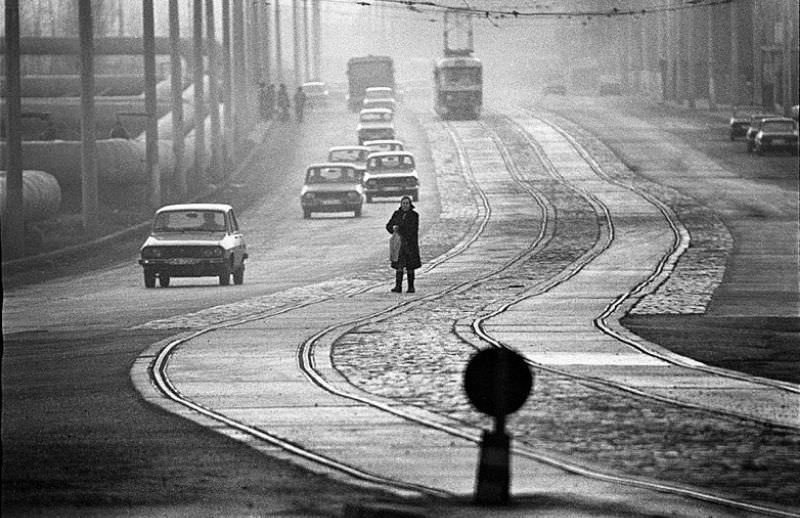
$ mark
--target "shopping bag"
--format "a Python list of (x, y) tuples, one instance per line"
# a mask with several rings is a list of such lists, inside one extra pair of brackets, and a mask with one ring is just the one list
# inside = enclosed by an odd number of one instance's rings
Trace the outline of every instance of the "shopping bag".
[(399, 233), (396, 230), (391, 236), (389, 242), (389, 249), (390, 253), (389, 256), (391, 262), (396, 262), (399, 260), (399, 256), (400, 248), (402, 243), (402, 239)]

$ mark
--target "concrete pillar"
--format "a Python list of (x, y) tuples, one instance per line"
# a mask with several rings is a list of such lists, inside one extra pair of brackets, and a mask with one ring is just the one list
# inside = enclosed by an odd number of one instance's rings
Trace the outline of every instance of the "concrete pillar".
[(97, 234), (99, 213), (97, 168), (94, 91), (95, 93), (94, 68), (93, 18), (90, 0), (79, 0), (78, 9), (80, 48), (81, 104), (81, 138), (82, 142), (81, 151), (82, 177), (82, 214), (84, 230), (90, 235)]
[(5, 132), (7, 156), (5, 158), (6, 176), (6, 213), (2, 217), (3, 260), (22, 256), (25, 242), (23, 202), (23, 175), (21, 125), (21, 77), (19, 0), (5, 0), (5, 65), (6, 85), (8, 97), (4, 100), (6, 105)]
[(173, 173), (175, 194), (179, 200), (185, 200), (187, 193), (187, 183), (185, 171), (183, 164), (184, 160), (185, 147), (183, 125), (183, 95), (182, 64), (180, 50), (180, 30), (178, 0), (169, 0), (169, 23), (170, 57), (171, 106), (172, 128), (172, 142), (174, 158), (174, 169)]

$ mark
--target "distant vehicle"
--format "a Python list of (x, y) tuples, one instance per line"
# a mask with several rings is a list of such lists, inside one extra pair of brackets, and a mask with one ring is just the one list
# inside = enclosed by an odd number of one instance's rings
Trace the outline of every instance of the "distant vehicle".
[(417, 201), (419, 196), (419, 179), (413, 155), (407, 151), (376, 152), (369, 156), (367, 163), (367, 169), (363, 179), (367, 203), (371, 203), (374, 197), (390, 197), (407, 195), (411, 196), (413, 201)]
[(371, 56), (351, 57), (347, 63), (348, 91), (347, 99), (349, 108), (353, 111), (357, 111), (361, 108), (366, 89), (370, 87), (380, 87), (395, 88), (394, 64), (392, 58), (388, 56)]
[(391, 98), (365, 98), (363, 101), (363, 109), (380, 108), (385, 108), (390, 110), (395, 111), (397, 106), (395, 99)]
[(542, 93), (545, 95), (562, 95), (560, 96), (566, 95), (567, 91), (566, 86), (562, 83), (551, 83), (544, 86)]
[(314, 212), (344, 212), (353, 211), (355, 217), (361, 217), (364, 198), (364, 189), (354, 165), (345, 163), (320, 163), (310, 165), (307, 169), (304, 184), (301, 191), (300, 200), (304, 218), (309, 219)]
[(748, 129), (750, 125), (751, 117), (756, 114), (764, 113), (764, 108), (761, 106), (756, 106), (746, 105), (744, 106), (735, 106), (734, 105), (729, 123), (729, 138), (732, 141), (738, 138), (746, 137)]
[(752, 153), (755, 149), (755, 137), (757, 134), (764, 119), (778, 117), (777, 115), (769, 113), (765, 113), (756, 113), (751, 115), (747, 131), (745, 137), (748, 153)]
[(482, 85), (482, 64), (479, 59), (469, 56), (444, 57), (436, 63), (434, 71), (434, 79), (435, 93), (434, 108), (443, 119), (461, 118), (466, 119), (477, 119), (481, 111), (483, 98)]
[(777, 117), (775, 118), (766, 118), (761, 121), (760, 128), (754, 139), (754, 150), (758, 155), (762, 155), (767, 151), (787, 150), (794, 154), (798, 154), (798, 124), (794, 119), (783, 117)]
[(393, 112), (385, 108), (375, 108), (373, 109), (364, 109), (359, 112), (359, 121), (356, 129), (359, 145), (363, 145), (364, 141), (370, 140), (395, 139), (395, 129), (393, 119)]
[(304, 82), (301, 87), (306, 96), (306, 101), (309, 106), (322, 105), (326, 104), (329, 99), (329, 92), (326, 83), (318, 81)]
[(355, 168), (360, 180), (363, 176), (366, 167), (367, 157), (373, 151), (369, 148), (364, 146), (334, 146), (329, 149), (327, 159), (329, 163), (347, 163), (352, 164)]
[(394, 139), (389, 139), (385, 140), (371, 140), (363, 142), (363, 146), (367, 147), (370, 151), (370, 153), (392, 151), (403, 151), (405, 147), (402, 141)]
[(188, 277), (217, 276), (221, 285), (228, 285), (232, 274), (235, 285), (244, 282), (245, 261), (248, 257), (244, 238), (240, 230), (232, 207), (226, 204), (208, 203), (191, 203), (165, 206), (157, 210), (150, 235), (141, 247), (139, 264), (143, 267), (145, 288), (154, 288), (157, 277), (162, 287), (169, 287), (171, 277)]

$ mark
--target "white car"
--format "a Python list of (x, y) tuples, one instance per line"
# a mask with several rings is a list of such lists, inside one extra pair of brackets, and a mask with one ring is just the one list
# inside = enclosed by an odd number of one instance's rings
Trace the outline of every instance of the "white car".
[(319, 163), (310, 165), (307, 169), (304, 183), (300, 195), (300, 201), (304, 218), (309, 219), (314, 212), (334, 212), (353, 211), (356, 218), (361, 216), (364, 197), (364, 193), (361, 181), (353, 165), (348, 163)]
[(359, 175), (359, 179), (362, 177), (366, 169), (367, 156), (373, 151), (365, 146), (358, 146), (352, 145), (350, 146), (336, 146), (329, 148), (327, 159), (329, 163), (349, 163), (353, 165)]
[(404, 144), (402, 141), (394, 139), (389, 139), (385, 140), (374, 140), (366, 141), (362, 144), (369, 149), (370, 153), (392, 151), (401, 151), (405, 150)]
[(371, 109), (362, 109), (359, 114), (359, 121), (356, 129), (359, 145), (363, 145), (363, 141), (372, 140), (395, 139), (395, 132), (393, 111), (385, 108), (373, 108)]
[(242, 284), (244, 280), (245, 261), (248, 256), (243, 236), (239, 229), (233, 209), (230, 205), (214, 203), (191, 203), (165, 206), (157, 210), (150, 235), (141, 247), (139, 264), (143, 267), (145, 288), (154, 288), (157, 277), (162, 288), (169, 287), (171, 277), (188, 277), (217, 276), (221, 285), (228, 285), (232, 274), (235, 284)]
[(381, 152), (370, 154), (367, 163), (367, 169), (363, 179), (364, 189), (367, 203), (371, 202), (374, 197), (393, 197), (406, 195), (411, 196), (413, 201), (418, 201), (419, 193), (419, 179), (413, 155), (406, 151), (392, 151), (390, 152)]
[(306, 101), (309, 106), (323, 105), (327, 103), (329, 99), (329, 92), (326, 83), (318, 81), (304, 82), (301, 87), (306, 97)]

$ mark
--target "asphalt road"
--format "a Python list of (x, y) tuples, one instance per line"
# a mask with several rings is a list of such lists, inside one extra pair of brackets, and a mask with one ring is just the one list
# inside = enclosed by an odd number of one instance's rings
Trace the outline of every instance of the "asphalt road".
[[(133, 361), (148, 345), (180, 330), (133, 331), (129, 328), (152, 320), (180, 315), (334, 278), (355, 271), (378, 269), (386, 262), (384, 223), (397, 201), (368, 205), (362, 218), (324, 216), (304, 221), (297, 201), (304, 165), (322, 159), (328, 146), (355, 142), (355, 116), (335, 105), (330, 115), (312, 114), (300, 132), (293, 123), (273, 132), (263, 155), (243, 178), (224, 192), (218, 201), (251, 204), (239, 214), (251, 254), (244, 286), (217, 287), (215, 279), (174, 279), (170, 289), (145, 290), (135, 254), (137, 242), (123, 243), (95, 263), (73, 265), (65, 276), (55, 275), (47, 283), (21, 284), (4, 292), (3, 321), (3, 506), (5, 515), (163, 515), (331, 514), (347, 501), (385, 497), (318, 478), (276, 460), (255, 454), (245, 446), (146, 404), (133, 389), (128, 374)], [(714, 314), (698, 325), (707, 332), (701, 347), (686, 341), (686, 316), (644, 317), (629, 324), (648, 338), (684, 353), (706, 355), (697, 359), (784, 379), (799, 371), (788, 341), (796, 336), (797, 317), (790, 308), (777, 319), (746, 320), (724, 308), (734, 304), (713, 306)], [(696, 139), (698, 152), (718, 160), (742, 177), (780, 193), (797, 194), (797, 162), (793, 157), (744, 157), (732, 154), (742, 143), (723, 142), (723, 130), (706, 131), (710, 118), (701, 118), (703, 125), (672, 129), (671, 138)], [(592, 105), (569, 100), (548, 105), (559, 112), (580, 112), (579, 122), (596, 131), (627, 127), (625, 117), (636, 114), (656, 124), (668, 115), (678, 121), (693, 120), (682, 112), (646, 114), (647, 105)], [(423, 172), (423, 194), (419, 205), (423, 234), (439, 212), (429, 173), (425, 171), (428, 149), (410, 121), (403, 121), (403, 137), (417, 156)], [(669, 146), (657, 133), (638, 133), (630, 127), (607, 141), (633, 166), (644, 170), (642, 147), (670, 154)], [(770, 201), (754, 198), (749, 225), (730, 226), (744, 240), (758, 232), (754, 221), (790, 222), (792, 204), (773, 207)], [(709, 188), (704, 199), (735, 221), (742, 208), (731, 208)], [(746, 324), (754, 329), (746, 343), (736, 341)], [(791, 239), (783, 232), (782, 246), (792, 246)], [(730, 264), (747, 269), (747, 262), (734, 262)], [(746, 275), (746, 271), (733, 269), (731, 275)], [(717, 329), (709, 331), (709, 322), (721, 324)], [(733, 290), (728, 301), (741, 300)], [(730, 344), (743, 343), (731, 354)], [(796, 300), (796, 290), (783, 302)], [(766, 293), (758, 302), (771, 301)], [(686, 177), (684, 189), (694, 181)]]

